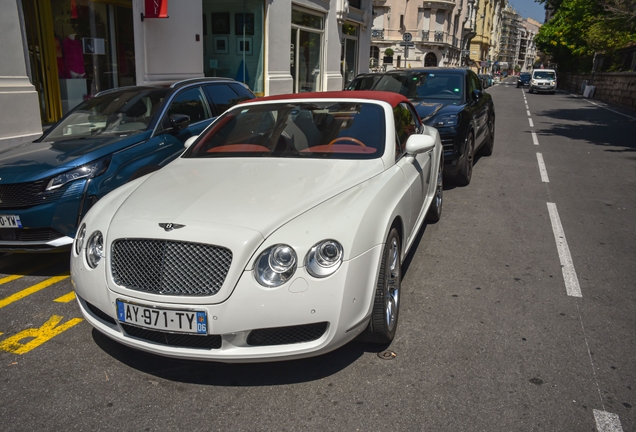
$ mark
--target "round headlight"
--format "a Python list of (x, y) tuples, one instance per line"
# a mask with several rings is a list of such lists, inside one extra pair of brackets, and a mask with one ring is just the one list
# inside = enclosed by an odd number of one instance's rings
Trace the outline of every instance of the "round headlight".
[(343, 248), (341, 244), (334, 240), (324, 240), (311, 248), (306, 257), (305, 264), (308, 273), (314, 277), (319, 278), (324, 278), (334, 273), (340, 266), (343, 260)]
[(277, 287), (288, 281), (293, 275), (296, 269), (297, 257), (293, 248), (287, 245), (281, 244), (270, 247), (257, 258), (254, 271), (256, 279), (262, 286), (269, 287)]
[(103, 236), (100, 231), (96, 231), (91, 234), (88, 240), (86, 248), (86, 259), (89, 267), (94, 268), (96, 267), (104, 256), (103, 251)]
[(86, 232), (86, 225), (82, 224), (77, 233), (75, 241), (75, 251), (76, 255), (80, 254), (82, 249), (85, 236)]

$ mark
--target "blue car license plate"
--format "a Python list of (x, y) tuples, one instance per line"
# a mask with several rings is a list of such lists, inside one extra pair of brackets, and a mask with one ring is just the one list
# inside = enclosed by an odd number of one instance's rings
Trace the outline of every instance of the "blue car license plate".
[(121, 300), (116, 300), (117, 315), (120, 322), (150, 329), (179, 333), (207, 335), (207, 317), (206, 312), (202, 311), (184, 310), (170, 309), (146, 306)]
[(0, 215), (0, 228), (23, 228), (22, 223), (20, 219), (20, 216), (16, 215)]

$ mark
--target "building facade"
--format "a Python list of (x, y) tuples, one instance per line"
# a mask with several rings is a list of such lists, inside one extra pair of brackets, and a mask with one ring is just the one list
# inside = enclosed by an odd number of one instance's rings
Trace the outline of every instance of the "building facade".
[[(77, 104), (101, 91), (122, 86), (167, 83), (183, 79), (210, 76), (229, 77), (245, 83), (259, 96), (296, 92), (339, 90), (358, 73), (367, 71), (371, 36), (372, 0), (25, 0), (4, 0), (0, 6), (3, 34), (10, 35), (9, 43), (0, 47), (4, 59), (11, 53), (20, 58), (1, 62), (0, 77), (19, 77), (11, 80), (0, 78), (0, 95), (7, 93), (7, 89), (22, 88), (21, 92), (13, 91), (11, 98), (22, 98), (30, 107), (30, 123), (9, 133), (11, 137), (41, 133), (41, 124), (55, 122)], [(0, 118), (11, 118), (10, 104), (1, 104)]]
[(521, 17), (516, 13), (512, 7), (508, 6), (502, 11), (502, 24), (498, 58), (497, 59), (501, 73), (510, 73), (514, 72), (519, 53), (521, 24)]
[(520, 36), (519, 41), (519, 55), (516, 64), (519, 66), (520, 72), (528, 72), (532, 70), (538, 58), (534, 39), (542, 25), (532, 18), (528, 18), (521, 22)]
[[(406, 0), (373, 0), (373, 24), (371, 38), (370, 67), (375, 70), (388, 70), (396, 68), (431, 66), (459, 66), (461, 62), (461, 50), (462, 30), (467, 14), (466, 0), (439, 0), (418, 2)], [(393, 50), (393, 56), (386, 56), (386, 49)], [(412, 46), (405, 46), (405, 34)]]

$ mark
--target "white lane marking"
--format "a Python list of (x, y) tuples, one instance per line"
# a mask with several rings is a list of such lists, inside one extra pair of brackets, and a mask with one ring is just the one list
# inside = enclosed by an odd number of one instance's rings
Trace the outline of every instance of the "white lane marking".
[(527, 113), (528, 117), (532, 116), (531, 115), (530, 111), (529, 110), (528, 108)]
[(571, 256), (557, 209), (555, 203), (547, 203), (554, 235), (561, 265), (566, 288), (567, 295), (575, 297), (582, 297), (581, 290)]
[(539, 166), (541, 178), (543, 183), (549, 183), (549, 181), (546, 167), (541, 153), (537, 153), (537, 158)]
[(535, 145), (539, 145), (538, 137), (537, 136), (535, 132), (531, 132), (533, 143)]
[(598, 432), (623, 432), (619, 417), (618, 415), (604, 411), (594, 409), (593, 412)]
[[(591, 104), (614, 113), (623, 116), (632, 120), (636, 120), (636, 117), (631, 116), (617, 111), (606, 107), (596, 103), (586, 98), (582, 98)], [(575, 96), (580, 98), (580, 96), (569, 93)]]
[(531, 118), (527, 119), (529, 120), (529, 123), (530, 127), (534, 127), (534, 126), (533, 122)]

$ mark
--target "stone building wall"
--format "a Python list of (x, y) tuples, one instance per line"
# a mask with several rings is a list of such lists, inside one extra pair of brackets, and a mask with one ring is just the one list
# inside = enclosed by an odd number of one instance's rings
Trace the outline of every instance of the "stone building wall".
[(592, 98), (605, 102), (627, 107), (636, 110), (636, 72), (616, 72), (612, 73), (595, 73), (592, 78), (592, 74), (580, 74), (558, 73), (558, 88), (577, 94), (582, 94), (583, 88), (583, 81), (587, 81), (588, 85), (593, 85), (597, 87)]

